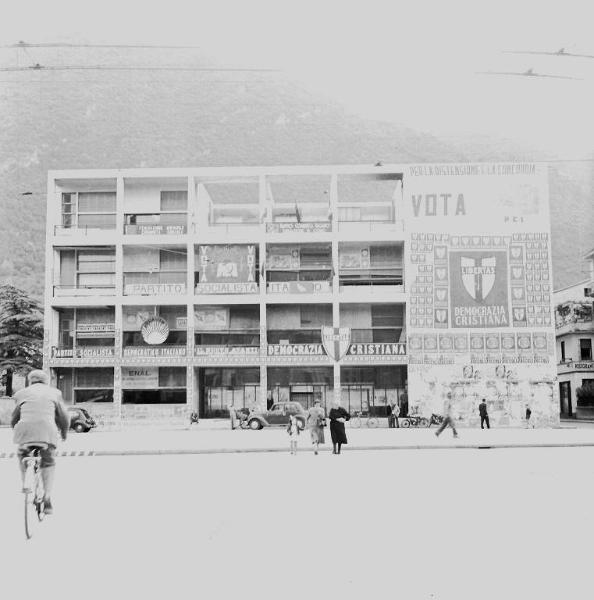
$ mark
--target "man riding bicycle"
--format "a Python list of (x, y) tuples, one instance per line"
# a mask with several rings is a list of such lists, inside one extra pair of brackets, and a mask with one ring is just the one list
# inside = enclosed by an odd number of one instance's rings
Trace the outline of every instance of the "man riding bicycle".
[(62, 440), (66, 440), (70, 422), (70, 418), (62, 400), (62, 396), (60, 391), (48, 385), (49, 377), (43, 370), (33, 370), (28, 375), (29, 387), (18, 391), (14, 397), (16, 404), (12, 414), (11, 425), (14, 430), (14, 443), (19, 445), (18, 454), (19, 465), (24, 485), (25, 468), (22, 460), (29, 452), (28, 446), (38, 444), (42, 446), (41, 453), (41, 471), (45, 492), (44, 502), (46, 514), (51, 514), (53, 510), (51, 496), (55, 472), (55, 454), (58, 441), (58, 429), (60, 432)]

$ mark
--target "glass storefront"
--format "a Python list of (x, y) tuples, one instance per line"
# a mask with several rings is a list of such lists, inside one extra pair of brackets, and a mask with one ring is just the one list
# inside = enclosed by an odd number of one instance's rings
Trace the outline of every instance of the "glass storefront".
[(254, 368), (197, 368), (200, 404), (199, 411), (202, 418), (219, 418), (228, 416), (228, 406), (233, 405), (235, 409), (244, 408), (254, 409), (259, 401), (260, 379), (260, 370), (258, 366)]
[(406, 366), (392, 365), (384, 366), (362, 367), (342, 367), (341, 372), (341, 397), (344, 408), (352, 414), (359, 412), (380, 417), (387, 416), (387, 406), (395, 402), (399, 403), (402, 417), (407, 413), (407, 405), (402, 405), (401, 397), (405, 390), (407, 370)]
[(324, 409), (329, 409), (329, 404), (332, 398), (333, 382), (333, 369), (328, 367), (312, 367), (308, 368), (290, 367), (268, 367), (268, 378), (267, 401), (268, 409), (274, 402), (297, 401), (307, 410), (316, 400), (320, 400)]

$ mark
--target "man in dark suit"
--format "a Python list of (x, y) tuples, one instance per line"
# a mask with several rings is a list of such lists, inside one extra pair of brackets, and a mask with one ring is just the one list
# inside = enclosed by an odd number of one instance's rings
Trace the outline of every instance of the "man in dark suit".
[(484, 429), (485, 422), (488, 429), (490, 428), (489, 418), (487, 410), (487, 405), (485, 400), (484, 397), (479, 405), (479, 413), (481, 421), (481, 429)]

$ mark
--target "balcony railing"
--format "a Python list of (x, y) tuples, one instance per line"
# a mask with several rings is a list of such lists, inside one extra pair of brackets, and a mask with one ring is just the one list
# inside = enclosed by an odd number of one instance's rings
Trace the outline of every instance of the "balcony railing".
[(54, 235), (75, 235), (80, 234), (87, 235), (90, 233), (96, 233), (106, 231), (116, 231), (116, 224), (114, 223), (87, 225), (58, 225), (54, 226)]
[(54, 297), (74, 296), (113, 295), (115, 292), (115, 284), (93, 285), (94, 286), (68, 285), (58, 284), (53, 286), (53, 293)]

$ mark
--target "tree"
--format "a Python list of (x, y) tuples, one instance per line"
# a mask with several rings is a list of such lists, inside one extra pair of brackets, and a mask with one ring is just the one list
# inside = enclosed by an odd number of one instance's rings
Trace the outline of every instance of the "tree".
[(12, 378), (14, 372), (24, 374), (33, 369), (42, 367), (43, 317), (41, 306), (37, 301), (32, 299), (23, 291), (11, 285), (0, 285), (0, 372), (5, 372), (6, 394), (12, 397)]

